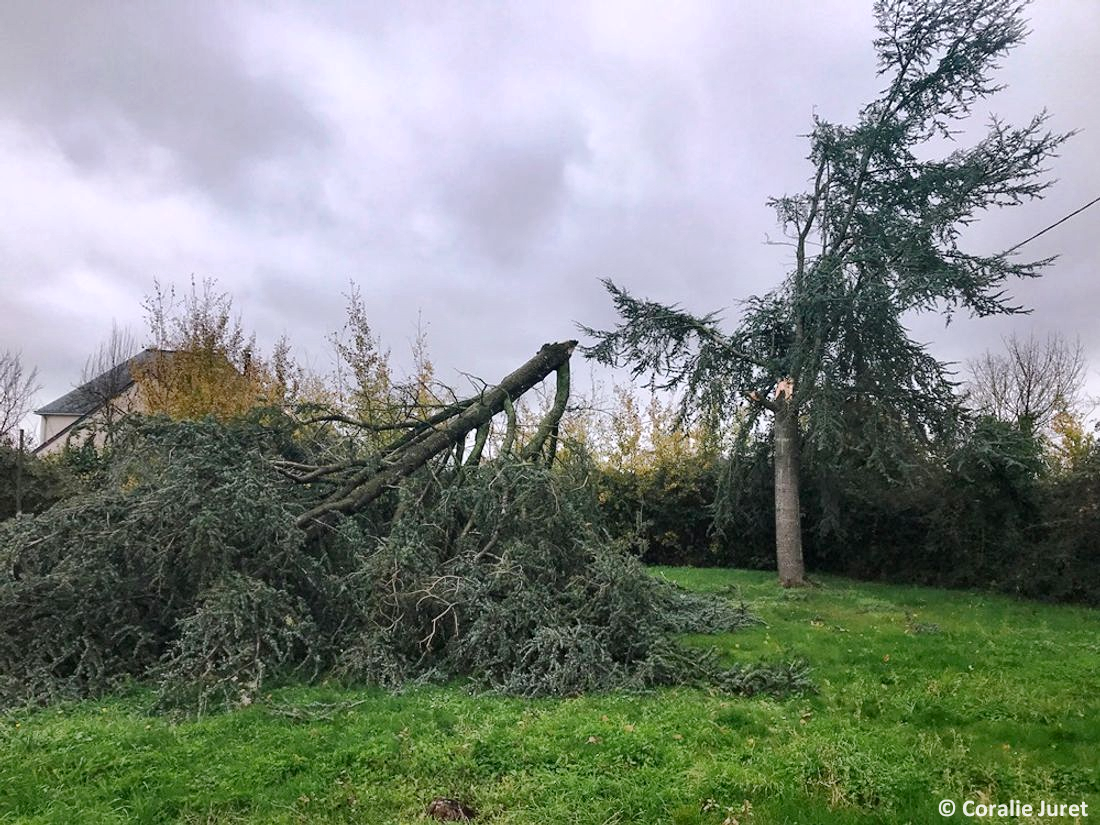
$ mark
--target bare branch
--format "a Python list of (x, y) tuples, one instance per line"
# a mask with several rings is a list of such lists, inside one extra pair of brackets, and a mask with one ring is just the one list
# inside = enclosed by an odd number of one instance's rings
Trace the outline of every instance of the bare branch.
[(535, 433), (521, 452), (521, 457), (527, 460), (531, 459), (539, 453), (547, 439), (551, 437), (555, 450), (560, 420), (566, 409), (570, 388), (570, 380), (569, 361), (567, 360), (557, 370), (555, 398), (552, 406), (543, 417)]
[(1083, 400), (1082, 394), (1086, 365), (1083, 348), (1079, 340), (1068, 341), (1057, 332), (1040, 341), (1032, 335), (1023, 340), (1014, 334), (1003, 340), (1005, 352), (999, 355), (988, 351), (968, 364), (972, 377), (968, 387), (969, 403), (976, 410), (1044, 432), (1049, 430), (1055, 415), (1060, 412), (1079, 413)]
[(33, 368), (27, 372), (22, 364), (21, 355), (18, 351), (6, 351), (0, 355), (0, 442), (12, 439), (12, 434), (29, 411), (31, 399), (40, 387), (37, 381), (37, 369)]

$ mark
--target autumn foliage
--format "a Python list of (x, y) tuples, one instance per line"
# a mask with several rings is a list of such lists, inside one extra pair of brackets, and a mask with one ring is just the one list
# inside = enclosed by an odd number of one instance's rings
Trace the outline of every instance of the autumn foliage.
[(294, 389), (298, 373), (290, 362), (289, 347), (284, 340), (278, 341), (271, 356), (264, 357), (257, 347), (254, 336), (246, 334), (239, 317), (234, 312), (230, 295), (217, 291), (214, 281), (206, 280), (200, 287), (192, 282), (190, 291), (178, 299), (173, 289), (166, 291), (158, 285), (145, 302), (146, 316), (158, 354), (151, 360), (134, 368), (140, 408), (150, 414), (162, 414), (175, 419), (198, 419), (209, 416), (225, 421), (241, 417), (255, 408), (283, 403)]

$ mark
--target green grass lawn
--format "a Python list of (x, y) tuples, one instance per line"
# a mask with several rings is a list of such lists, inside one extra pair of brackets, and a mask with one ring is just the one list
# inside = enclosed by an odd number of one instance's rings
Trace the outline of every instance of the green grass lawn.
[(666, 568), (656, 572), (697, 590), (736, 588), (768, 625), (732, 634), (691, 638), (742, 660), (807, 658), (820, 693), (786, 700), (733, 698), (696, 690), (535, 701), (472, 696), (458, 688), (423, 688), (401, 695), (323, 687), (277, 689), (268, 701), (241, 711), (189, 721), (147, 715), (148, 693), (0, 716), (0, 823), (425, 823), (424, 804), (436, 795), (457, 795), (482, 811), (476, 821), (490, 823), (713, 823), (936, 823), (971, 819), (940, 817), (938, 801), (1089, 803), (1089, 814), (1100, 819), (1100, 611), (1015, 601), (1003, 596), (857, 583), (828, 577), (810, 591), (780, 591), (770, 573)]

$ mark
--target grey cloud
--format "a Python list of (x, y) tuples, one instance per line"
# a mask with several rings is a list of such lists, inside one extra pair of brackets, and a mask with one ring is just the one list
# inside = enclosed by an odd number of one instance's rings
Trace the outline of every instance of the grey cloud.
[(446, 179), (442, 181), (441, 204), (447, 216), (458, 225), (482, 254), (504, 267), (517, 262), (543, 243), (547, 232), (552, 230), (568, 196), (566, 169), (570, 162), (584, 157), (584, 141), (576, 128), (561, 124), (549, 123), (530, 134), (485, 140), (465, 147), (464, 158), (453, 158)]
[[(789, 249), (764, 243), (779, 238), (766, 198), (806, 187), (805, 139), (813, 115), (847, 123), (882, 84), (874, 75), (870, 0), (779, 4), (711, 2), (653, 5), (601, 3), (279, 3), (8, 3), (0, 5), (0, 184), (34, 202), (0, 226), (0, 288), (36, 296), (0, 308), (0, 348), (20, 346), (62, 393), (111, 317), (141, 323), (137, 303), (153, 275), (170, 282), (215, 275), (266, 341), (286, 330), (297, 345), (324, 361), (324, 334), (339, 327), (348, 279), (359, 283), (376, 329), (401, 359), (422, 309), (441, 374), (462, 367), (492, 380), (526, 357), (545, 340), (574, 334), (573, 322), (611, 324), (612, 310), (596, 279), (606, 275), (654, 298), (735, 317), (739, 299), (775, 286), (789, 267)], [(1100, 5), (1092, 0), (1033, 4), (1032, 37), (1004, 63), (1008, 90), (988, 107), (1016, 121), (1047, 105), (1058, 129), (1083, 127), (1051, 169), (1061, 181), (1043, 202), (987, 217), (973, 231), (981, 248), (1006, 248), (1100, 193), (1100, 110), (1091, 104), (1093, 79), (1100, 75)], [(1027, 248), (1036, 255), (1063, 253), (1044, 279), (1011, 286), (1033, 315), (976, 321), (926, 316), (913, 326), (943, 357), (971, 358), (1012, 328), (1080, 332), (1094, 362), (1100, 364), (1100, 330), (1090, 319), (1099, 305), (1097, 207)], [(72, 315), (74, 272), (107, 295), (133, 293), (132, 307), (92, 301)]]
[(5, 34), (0, 56), (0, 117), (17, 118), (56, 143), (73, 165), (86, 172), (141, 169), (156, 175), (158, 165), (168, 164), (187, 183), (209, 192), (238, 196), (255, 164), (275, 158), (293, 161), (295, 153), (323, 149), (325, 129), (304, 100), (280, 78), (254, 73), (240, 50), (242, 21), (233, 4), (177, 3), (130, 4), (99, 2), (80, 3), (14, 2), (0, 5), (0, 30)]

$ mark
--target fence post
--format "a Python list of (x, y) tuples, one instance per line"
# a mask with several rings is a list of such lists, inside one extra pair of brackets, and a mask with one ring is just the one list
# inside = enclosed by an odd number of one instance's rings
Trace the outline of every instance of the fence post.
[(18, 451), (16, 456), (15, 479), (15, 515), (18, 517), (22, 512), (23, 461), (25, 445), (25, 434), (23, 429), (19, 427), (19, 440)]

